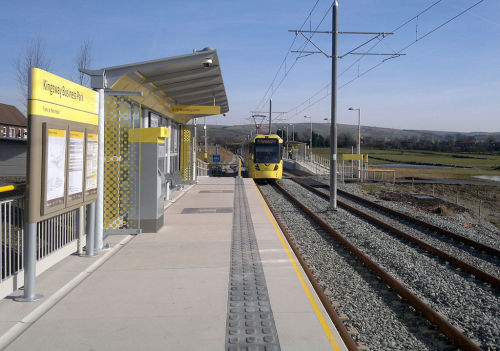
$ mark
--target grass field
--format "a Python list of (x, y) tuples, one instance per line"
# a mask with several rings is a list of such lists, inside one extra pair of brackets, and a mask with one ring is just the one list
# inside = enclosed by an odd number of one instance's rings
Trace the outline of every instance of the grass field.
[[(381, 164), (418, 164), (439, 166), (454, 167), (452, 168), (397, 168), (385, 167), (396, 170), (396, 177), (446, 178), (467, 179), (475, 179), (471, 176), (478, 175), (500, 175), (500, 155), (475, 154), (467, 153), (448, 153), (428, 151), (406, 150), (402, 151), (394, 150), (366, 149), (362, 149), (362, 153), (369, 155), (369, 166), (376, 167)], [(313, 152), (318, 155), (328, 158), (329, 152), (329, 148), (314, 148)], [(339, 149), (338, 154), (351, 153), (351, 149)]]

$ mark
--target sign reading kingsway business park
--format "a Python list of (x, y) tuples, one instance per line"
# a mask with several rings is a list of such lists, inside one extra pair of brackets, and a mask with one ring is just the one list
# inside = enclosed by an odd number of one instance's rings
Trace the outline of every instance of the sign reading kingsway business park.
[(28, 118), (28, 152), (27, 193), (29, 201), (28, 208), (28, 222), (33, 223), (77, 208), (94, 201), (97, 197), (98, 117), (98, 95), (95, 91), (38, 68), (32, 68), (29, 75)]

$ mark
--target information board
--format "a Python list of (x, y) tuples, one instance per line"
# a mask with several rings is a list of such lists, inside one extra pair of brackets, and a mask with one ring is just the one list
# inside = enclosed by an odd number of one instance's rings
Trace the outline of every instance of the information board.
[(64, 204), (64, 197), (66, 173), (66, 130), (50, 128), (48, 130), (46, 151), (46, 191), (45, 206), (48, 208), (53, 208)]
[(216, 163), (220, 162), (220, 155), (216, 154), (214, 155), (212, 155), (212, 160), (215, 164)]
[(96, 200), (97, 193), (98, 95), (95, 91), (37, 68), (32, 68), (29, 75), (28, 104), (28, 146), (27, 195), (28, 199), (27, 218), (29, 223), (34, 223), (77, 208)]
[(69, 201), (77, 201), (83, 198), (83, 182), (84, 160), (84, 132), (76, 131), (70, 131), (68, 158), (68, 188), (67, 193)]
[(98, 148), (98, 135), (95, 133), (87, 133), (86, 150), (86, 170), (85, 181), (86, 195), (96, 194), (97, 190), (97, 182)]

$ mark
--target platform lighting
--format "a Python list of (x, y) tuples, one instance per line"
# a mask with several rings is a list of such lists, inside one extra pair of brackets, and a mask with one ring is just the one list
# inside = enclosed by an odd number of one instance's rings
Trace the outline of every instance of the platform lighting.
[[(357, 145), (357, 154), (360, 155), (360, 144), (361, 140), (360, 131), (360, 108), (357, 108), (349, 107), (348, 110), (353, 111), (358, 111), (358, 126)], [(361, 176), (361, 160), (358, 160), (358, 177), (360, 180)]]
[(310, 156), (309, 154), (311, 161), (312, 159), (312, 117), (305, 116), (303, 117), (310, 120), (310, 148), (309, 152)]

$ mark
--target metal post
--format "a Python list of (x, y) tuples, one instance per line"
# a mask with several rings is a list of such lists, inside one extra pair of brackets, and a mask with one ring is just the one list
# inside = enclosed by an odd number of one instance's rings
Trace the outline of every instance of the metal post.
[(312, 160), (312, 138), (313, 137), (312, 130), (312, 117), (310, 117), (310, 157)]
[(271, 128), (272, 130), (272, 99), (270, 99), (269, 102), (269, 133), (267, 134), (271, 134), (272, 133)]
[[(358, 131), (357, 150), (357, 154), (360, 155), (360, 118), (360, 107), (358, 110)], [(358, 160), (358, 177), (361, 178), (361, 160)]]
[(207, 146), (207, 132), (206, 117), (204, 117), (204, 161), (207, 162), (208, 155)]
[(103, 218), (104, 196), (104, 155), (105, 111), (105, 89), (98, 89), (99, 97), (98, 133), (98, 160), (97, 183), (97, 197), (95, 207), (95, 249), (100, 251), (103, 247)]
[[(171, 172), (171, 165), (170, 161), (171, 151), (172, 131), (172, 124), (170, 120), (168, 120), (168, 126), (170, 129), (170, 137), (166, 140), (167, 144), (166, 149), (166, 172), (169, 176)], [(167, 181), (166, 192), (166, 200), (170, 200), (170, 192), (171, 180)]]
[(83, 239), (85, 231), (85, 206), (81, 206), (78, 210), (78, 255), (82, 256), (83, 254)]
[(338, 17), (337, 13), (338, 7), (338, 2), (335, 0), (332, 9), (332, 70), (331, 75), (332, 83), (331, 106), (331, 115), (330, 138), (330, 206), (333, 210), (337, 210), (337, 118), (336, 114), (337, 104), (337, 53), (337, 42), (338, 32), (337, 21)]
[(292, 124), (292, 141), (294, 141), (294, 124)]
[(36, 255), (37, 223), (26, 223), (24, 234), (24, 255), (23, 259), (24, 267), (24, 295), (15, 299), (16, 301), (23, 302), (32, 302), (43, 298), (43, 295), (37, 294), (35, 292), (36, 263)]
[(197, 180), (196, 175), (197, 170), (196, 163), (196, 159), (197, 139), (197, 135), (196, 118), (194, 118), (193, 121), (195, 127), (194, 128), (194, 135), (192, 141), (192, 181), (196, 181)]
[(86, 249), (86, 257), (92, 257), (96, 256), (96, 255), (94, 251), (95, 242), (94, 244), (95, 234), (95, 223), (96, 213), (95, 209), (97, 203), (93, 202), (92, 203), (88, 205), (87, 210), (88, 208), (87, 215), (87, 223), (86, 230), (87, 234)]
[(287, 136), (286, 141), (288, 145), (289, 139), (289, 132), (288, 127), (289, 125), (286, 126)]

